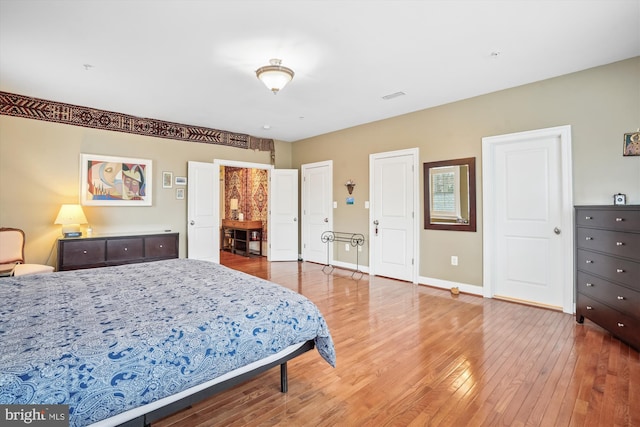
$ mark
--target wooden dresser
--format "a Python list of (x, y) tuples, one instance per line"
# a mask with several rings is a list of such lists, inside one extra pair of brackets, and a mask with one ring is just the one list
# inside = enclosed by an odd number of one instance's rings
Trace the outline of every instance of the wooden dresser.
[(576, 219), (576, 247), (577, 251), (576, 264), (576, 290), (577, 294), (576, 319), (579, 323), (583, 323), (585, 317), (598, 324), (620, 339), (636, 349), (640, 350), (640, 206), (579, 206), (575, 207)]
[(82, 269), (161, 260), (173, 258), (178, 258), (179, 233), (148, 233), (146, 234), (97, 236), (74, 238), (62, 238), (58, 240), (58, 254), (57, 271)]

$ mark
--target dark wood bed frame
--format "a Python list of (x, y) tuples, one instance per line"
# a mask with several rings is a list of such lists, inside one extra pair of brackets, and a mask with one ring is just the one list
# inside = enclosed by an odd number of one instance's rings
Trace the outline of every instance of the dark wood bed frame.
[(118, 427), (148, 427), (152, 423), (177, 412), (190, 407), (194, 404), (206, 399), (218, 393), (233, 387), (250, 379), (280, 364), (281, 372), (281, 392), (285, 394), (288, 390), (287, 361), (288, 361), (306, 352), (313, 349), (315, 345), (313, 340), (309, 340), (299, 348), (293, 352), (275, 361), (219, 383), (155, 410), (119, 425)]

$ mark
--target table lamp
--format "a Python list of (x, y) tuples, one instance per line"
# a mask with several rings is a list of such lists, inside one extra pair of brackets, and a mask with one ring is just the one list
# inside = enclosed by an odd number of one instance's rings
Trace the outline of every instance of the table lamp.
[(233, 220), (237, 220), (238, 218), (238, 199), (233, 198), (235, 199), (230, 199), (230, 205), (231, 215)]
[(62, 224), (62, 233), (65, 238), (72, 237), (78, 237), (82, 236), (82, 232), (80, 230), (80, 224), (85, 224), (88, 222), (84, 213), (80, 205), (76, 204), (63, 204), (54, 223), (55, 224)]

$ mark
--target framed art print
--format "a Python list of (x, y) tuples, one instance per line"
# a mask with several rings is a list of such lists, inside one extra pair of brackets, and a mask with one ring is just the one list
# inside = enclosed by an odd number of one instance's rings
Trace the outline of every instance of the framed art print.
[(623, 156), (640, 156), (640, 131), (635, 132), (624, 133), (623, 150)]
[(171, 172), (166, 171), (162, 173), (163, 182), (163, 188), (172, 188), (173, 184), (173, 173)]
[(128, 158), (88, 154), (80, 154), (80, 182), (81, 204), (89, 206), (152, 206), (152, 161), (147, 159)]

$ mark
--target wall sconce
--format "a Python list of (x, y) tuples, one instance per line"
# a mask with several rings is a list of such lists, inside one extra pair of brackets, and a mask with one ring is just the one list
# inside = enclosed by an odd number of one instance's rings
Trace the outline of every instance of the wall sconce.
[(351, 196), (354, 187), (355, 187), (356, 184), (355, 183), (353, 180), (349, 179), (345, 184), (348, 190), (348, 192)]
[(80, 224), (85, 224), (88, 222), (84, 213), (80, 205), (76, 204), (63, 204), (60, 209), (54, 224), (62, 224), (62, 233), (65, 238), (72, 237), (78, 237), (82, 236), (82, 232), (80, 230)]

